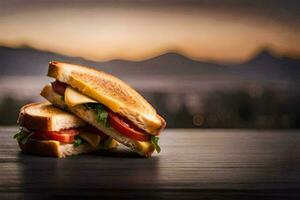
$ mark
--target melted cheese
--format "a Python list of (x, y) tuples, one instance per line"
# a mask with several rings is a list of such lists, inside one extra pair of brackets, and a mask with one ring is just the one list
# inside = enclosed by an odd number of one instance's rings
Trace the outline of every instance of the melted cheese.
[[(68, 86), (65, 91), (64, 96), (64, 100), (66, 105), (70, 107), (71, 107), (82, 104), (89, 103), (100, 103), (89, 97), (85, 95), (80, 92), (69, 86)], [(113, 101), (112, 100), (104, 99), (103, 100), (101, 103), (102, 104), (103, 104), (110, 108), (112, 111), (117, 112), (118, 109), (119, 111), (119, 105)]]
[(147, 151), (148, 148), (149, 150), (150, 146), (154, 145), (151, 143), (152, 142), (147, 141), (135, 141), (137, 146), (142, 152)]
[(80, 132), (79, 137), (80, 137), (90, 144), (92, 145), (90, 146), (97, 147), (99, 145), (101, 138), (99, 135), (91, 133), (84, 132)]
[(98, 102), (85, 95), (77, 91), (71, 87), (68, 86), (66, 89), (65, 94), (64, 101), (65, 99), (65, 104), (71, 107), (82, 104), (89, 103), (96, 103)]

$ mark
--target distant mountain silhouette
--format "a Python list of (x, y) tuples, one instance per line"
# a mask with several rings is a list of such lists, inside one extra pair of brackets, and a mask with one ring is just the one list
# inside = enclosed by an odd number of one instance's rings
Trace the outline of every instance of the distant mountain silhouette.
[(291, 58), (274, 56), (269, 50), (268, 48), (264, 48), (254, 56), (251, 60), (246, 63), (239, 65), (240, 69), (241, 72), (244, 73), (248, 74), (248, 78), (253, 79), (253, 78), (268, 79), (272, 79), (295, 80), (299, 80), (300, 76), (300, 60)]
[(114, 60), (106, 62), (94, 62), (82, 58), (65, 56), (49, 52), (36, 50), (28, 47), (16, 48), (0, 47), (0, 75), (45, 75), (48, 67), (48, 62), (52, 60), (67, 62), (95, 67), (106, 72), (125, 77), (132, 76), (170, 75), (175, 76), (198, 76), (202, 78), (217, 79), (229, 79), (252, 80), (282, 80), (299, 81), (300, 75), (300, 60), (283, 57), (278, 57), (274, 56), (266, 49), (264, 49), (255, 56), (248, 62), (241, 64), (224, 64), (224, 65), (212, 63), (195, 61), (181, 55), (174, 53), (168, 53), (146, 60), (138, 62), (119, 60)]

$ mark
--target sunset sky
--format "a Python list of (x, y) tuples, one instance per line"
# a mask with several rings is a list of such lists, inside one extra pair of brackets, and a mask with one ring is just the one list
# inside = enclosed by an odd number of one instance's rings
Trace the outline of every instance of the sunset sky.
[(238, 2), (233, 0), (225, 1), (220, 0), (191, 2), (175, 1), (128, 1), (121, 3), (114, 1), (89, 2), (83, 1), (60, 1), (30, 1), (0, 1), (0, 45), (12, 47), (29, 46), (37, 49), (49, 51), (71, 56), (77, 56), (96, 61), (104, 61), (114, 59), (139, 60), (159, 55), (168, 52), (177, 52), (194, 59), (221, 62), (240, 62), (250, 59), (260, 48), (265, 47), (271, 49), (274, 54), (300, 57), (300, 22), (299, 3), (295, 1), (242, 1)]

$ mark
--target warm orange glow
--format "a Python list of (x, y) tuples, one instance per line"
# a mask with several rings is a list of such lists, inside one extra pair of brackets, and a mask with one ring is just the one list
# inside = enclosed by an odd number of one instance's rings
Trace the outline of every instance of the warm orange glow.
[(196, 60), (208, 60), (238, 62), (246, 60), (262, 46), (270, 46), (275, 53), (282, 54), (300, 55), (300, 27), (290, 27), (284, 24), (277, 23), (245, 14), (234, 15), (197, 8), (164, 7), (160, 8), (126, 9), (118, 7), (114, 8), (101, 6), (90, 8), (85, 7), (79, 8), (75, 7), (69, 9), (61, 8), (41, 9), (28, 12), (18, 12), (11, 15), (7, 13), (0, 18), (0, 45), (13, 46), (27, 45), (38, 49), (50, 51), (72, 56), (78, 56), (93, 60), (102, 61), (113, 59), (119, 59), (140, 60), (174, 50)]

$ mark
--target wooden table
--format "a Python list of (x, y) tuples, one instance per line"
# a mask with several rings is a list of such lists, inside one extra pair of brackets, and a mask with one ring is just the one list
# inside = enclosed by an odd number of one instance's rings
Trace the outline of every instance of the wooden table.
[(21, 154), (12, 136), (17, 128), (13, 127), (8, 128), (2, 127), (0, 131), (0, 199), (43, 199), (51, 197), (56, 199), (66, 197), (79, 198), (98, 197), (96, 199), (117, 197), (124, 199), (253, 199), (300, 199), (300, 131), (277, 131), (233, 130), (166, 130), (160, 140), (162, 151), (160, 155), (147, 159), (142, 158), (124, 148), (111, 152), (103, 152), (60, 159), (27, 155)]

